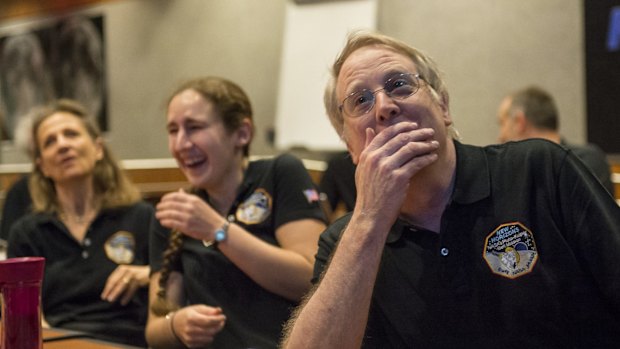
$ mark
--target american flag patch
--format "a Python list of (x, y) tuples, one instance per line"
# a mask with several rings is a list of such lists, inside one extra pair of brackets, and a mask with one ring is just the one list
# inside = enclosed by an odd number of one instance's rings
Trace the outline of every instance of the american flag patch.
[(303, 192), (307, 199), (309, 203), (316, 202), (320, 201), (319, 200), (319, 196), (318, 192), (314, 189), (307, 189), (303, 191)]

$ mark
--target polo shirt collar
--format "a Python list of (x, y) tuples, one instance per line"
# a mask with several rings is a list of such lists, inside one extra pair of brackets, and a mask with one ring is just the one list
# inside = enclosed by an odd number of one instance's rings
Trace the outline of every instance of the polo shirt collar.
[[(460, 142), (454, 140), (456, 152), (456, 178), (452, 197), (452, 201), (460, 204), (470, 204), (478, 201), (490, 196), (490, 178), (487, 160), (483, 149), (479, 147), (461, 144)], [(387, 237), (386, 243), (392, 243), (398, 241), (402, 235), (405, 229), (409, 231), (416, 228), (399, 218), (394, 224)]]
[[(61, 218), (57, 212), (49, 213), (51, 212), (37, 212), (33, 217), (33, 218), (37, 224), (46, 224), (50, 223), (57, 224), (63, 224)], [(101, 209), (94, 218), (90, 224), (92, 225), (95, 221), (99, 220), (102, 215), (113, 218), (123, 213), (124, 207), (118, 207), (116, 208), (109, 208)]]
[(60, 219), (57, 213), (46, 213), (38, 212), (33, 216), (33, 220), (39, 225), (60, 222)]
[[(256, 166), (255, 162), (250, 161), (246, 169), (245, 170), (241, 184), (237, 190), (237, 196), (230, 210), (235, 210), (239, 200), (244, 197), (247, 191), (251, 189), (254, 184), (258, 179), (258, 175), (257, 171), (251, 171), (250, 168)], [(206, 202), (212, 207), (210, 197), (207, 191), (201, 188), (193, 188), (190, 192), (198, 196)]]

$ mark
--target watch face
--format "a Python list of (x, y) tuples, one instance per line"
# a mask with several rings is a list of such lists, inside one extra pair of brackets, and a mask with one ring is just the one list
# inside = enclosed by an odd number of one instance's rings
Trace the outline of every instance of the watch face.
[(224, 230), (220, 229), (218, 229), (215, 233), (215, 240), (219, 242), (225, 240), (226, 236), (226, 232)]

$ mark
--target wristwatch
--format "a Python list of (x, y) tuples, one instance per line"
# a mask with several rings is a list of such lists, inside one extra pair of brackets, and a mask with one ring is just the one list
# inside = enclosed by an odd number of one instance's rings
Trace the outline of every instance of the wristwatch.
[(215, 242), (222, 242), (226, 240), (228, 235), (229, 222), (227, 220), (221, 227), (216, 230), (214, 234), (214, 238)]
[(224, 221), (226, 222), (219, 228), (214, 232), (214, 239), (210, 241), (204, 240), (202, 241), (204, 246), (208, 247), (216, 243), (222, 242), (226, 240), (228, 235), (228, 231), (230, 223), (228, 221)]

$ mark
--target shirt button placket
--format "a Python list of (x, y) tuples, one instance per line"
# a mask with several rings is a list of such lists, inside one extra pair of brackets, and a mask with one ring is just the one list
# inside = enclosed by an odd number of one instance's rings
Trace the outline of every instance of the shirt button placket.
[(87, 249), (92, 243), (90, 239), (91, 238), (85, 238), (83, 241), (83, 249), (82, 254), (81, 254), (83, 259), (88, 259), (89, 257), (89, 253)]

